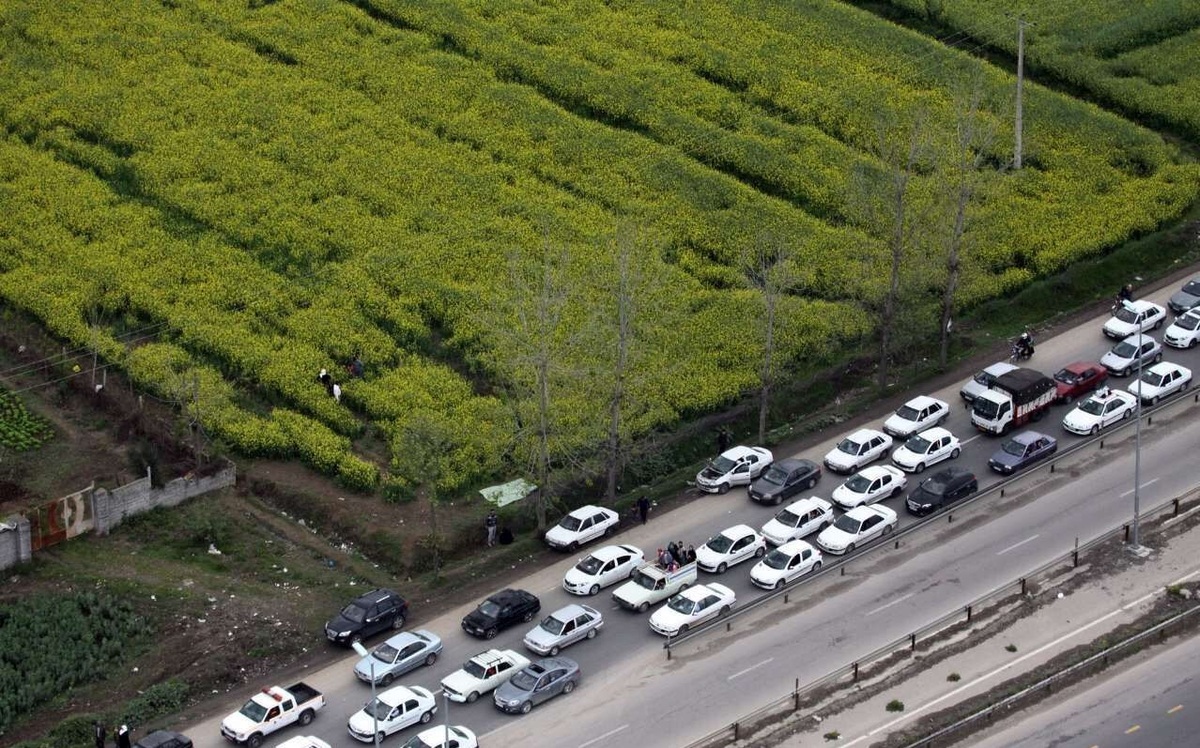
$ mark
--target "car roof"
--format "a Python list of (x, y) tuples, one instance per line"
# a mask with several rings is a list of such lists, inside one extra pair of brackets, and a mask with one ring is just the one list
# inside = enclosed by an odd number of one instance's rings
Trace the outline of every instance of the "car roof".
[(611, 560), (622, 554), (628, 553), (636, 556), (641, 550), (635, 547), (628, 545), (607, 545), (591, 551), (590, 555), (601, 561), (606, 561)]
[(1145, 369), (1146, 372), (1152, 372), (1158, 374), (1163, 374), (1171, 371), (1180, 370), (1186, 371), (1186, 368), (1171, 362), (1163, 361), (1155, 364)]
[(730, 537), (737, 538), (750, 534), (754, 534), (757, 532), (752, 528), (745, 524), (739, 524), (727, 528), (721, 531), (721, 533)]
[(596, 513), (601, 512), (608, 513), (605, 508), (594, 505), (585, 505), (577, 508), (570, 512), (569, 514), (578, 518), (583, 519), (587, 518)]
[(393, 707), (398, 705), (409, 699), (418, 699), (423, 697), (409, 687), (402, 685), (393, 687), (387, 690), (378, 693), (377, 697), (382, 703)]
[(994, 376), (998, 376), (1018, 368), (1012, 364), (1007, 362), (997, 362), (985, 368), (983, 371)]
[(802, 551), (807, 549), (812, 550), (814, 546), (802, 539), (794, 539), (779, 546), (776, 550), (789, 555), (795, 555)]
[(1112, 399), (1131, 400), (1135, 399), (1133, 395), (1125, 391), (1108, 387), (1096, 389), (1089, 398), (1098, 402), (1105, 402)]
[(721, 454), (729, 459), (737, 461), (736, 460), (749, 455), (759, 455), (758, 451), (750, 447), (742, 445), (737, 445), (726, 450)]
[(860, 442), (881, 435), (883, 433), (875, 429), (863, 428), (855, 431), (846, 438), (853, 440), (851, 441)]
[(920, 395), (909, 400), (906, 405), (919, 410), (927, 407), (931, 405), (938, 405), (945, 404), (941, 401), (926, 395)]
[(1077, 361), (1066, 365), (1062, 368), (1072, 373), (1081, 374), (1092, 369), (1099, 369), (1103, 366), (1097, 362), (1087, 361)]
[(831, 504), (825, 500), (815, 496), (799, 499), (789, 504), (785, 509), (792, 510), (795, 514), (797, 510), (804, 511), (809, 511), (813, 508), (818, 507), (822, 509), (827, 509), (831, 508)]
[(943, 427), (933, 427), (920, 432), (919, 436), (931, 440), (940, 438), (946, 436), (953, 436), (949, 430)]
[(881, 504), (864, 504), (853, 508), (845, 513), (853, 519), (862, 520), (871, 516), (880, 515), (886, 516), (895, 514), (893, 510)]
[(157, 748), (166, 743), (177, 740), (192, 742), (181, 734), (172, 731), (164, 730), (157, 730), (143, 737), (134, 744), (136, 748)]
[(470, 658), (472, 660), (485, 667), (496, 662), (513, 660), (512, 655), (517, 654), (512, 650), (489, 649)]
[(359, 603), (376, 603), (391, 597), (400, 598), (397, 593), (389, 589), (384, 588), (381, 588), (362, 594), (352, 602)]
[(1039, 439), (1045, 438), (1049, 438), (1047, 435), (1037, 431), (1030, 430), (1021, 432), (1013, 436), (1011, 440), (1018, 443), (1027, 445)]
[(773, 463), (773, 467), (781, 468), (789, 472), (795, 469), (813, 469), (817, 467), (816, 463), (811, 460), (803, 458), (787, 458), (778, 460)]
[(500, 591), (488, 597), (487, 599), (497, 603), (510, 602), (520, 602), (527, 601), (532, 595), (524, 590), (508, 588)]
[(1136, 347), (1140, 338), (1144, 341), (1157, 342), (1152, 336), (1145, 332), (1138, 334), (1140, 333), (1135, 332), (1122, 339), (1121, 343), (1128, 343)]
[[(410, 631), (404, 631), (388, 638), (384, 643), (398, 649), (409, 643), (416, 642), (426, 643), (424, 639), (417, 635), (418, 632)], [(419, 633), (432, 638), (432, 633), (421, 629)]]
[(1149, 309), (1161, 309), (1160, 306), (1148, 300), (1142, 299), (1140, 300), (1126, 301), (1125, 306), (1140, 312)]
[(967, 469), (955, 466), (949, 466), (940, 470), (936, 473), (930, 476), (930, 479), (947, 480), (963, 476), (973, 476), (972, 472)]
[(532, 664), (542, 667), (545, 671), (556, 668), (578, 669), (578, 663), (572, 659), (564, 657), (549, 657), (543, 658)]
[(873, 465), (862, 468), (858, 472), (865, 478), (870, 480), (885, 474), (889, 474), (894, 476), (903, 473), (899, 469), (889, 465)]
[(573, 619), (580, 615), (586, 614), (590, 615), (590, 612), (581, 605), (576, 603), (571, 603), (553, 612), (551, 616), (560, 620), (568, 620)]

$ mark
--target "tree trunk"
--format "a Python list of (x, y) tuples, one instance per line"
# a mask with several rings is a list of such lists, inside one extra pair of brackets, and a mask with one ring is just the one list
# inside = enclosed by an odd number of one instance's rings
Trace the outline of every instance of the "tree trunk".
[(774, 333), (777, 299), (777, 295), (773, 289), (766, 292), (766, 310), (764, 356), (761, 377), (760, 399), (758, 425), (758, 444), (763, 444), (766, 439), (771, 392), (774, 378), (773, 360), (774, 346)]

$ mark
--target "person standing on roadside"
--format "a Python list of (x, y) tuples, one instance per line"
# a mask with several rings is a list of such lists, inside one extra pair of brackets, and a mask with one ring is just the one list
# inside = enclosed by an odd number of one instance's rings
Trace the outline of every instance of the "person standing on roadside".
[(487, 544), (490, 548), (496, 544), (497, 536), (498, 519), (495, 510), (491, 510), (488, 515), (485, 521), (485, 525), (487, 532)]
[(117, 748), (131, 748), (131, 741), (129, 728), (124, 724), (122, 724), (116, 734), (116, 744)]
[(105, 727), (99, 719), (94, 722), (94, 739), (96, 748), (106, 748), (106, 744), (107, 732)]
[(650, 503), (648, 499), (644, 494), (637, 501), (637, 511), (642, 525), (646, 525), (650, 508)]
[(732, 440), (732, 437), (728, 429), (724, 427), (719, 427), (717, 435), (718, 454), (722, 454), (730, 448)]

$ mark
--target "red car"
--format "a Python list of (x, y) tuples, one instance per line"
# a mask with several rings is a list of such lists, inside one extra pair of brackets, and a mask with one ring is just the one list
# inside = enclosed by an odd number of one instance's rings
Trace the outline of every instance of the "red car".
[(1081, 396), (1091, 392), (1104, 384), (1108, 377), (1108, 372), (1100, 363), (1080, 361), (1069, 364), (1057, 372), (1053, 377), (1057, 391), (1057, 402), (1068, 403)]

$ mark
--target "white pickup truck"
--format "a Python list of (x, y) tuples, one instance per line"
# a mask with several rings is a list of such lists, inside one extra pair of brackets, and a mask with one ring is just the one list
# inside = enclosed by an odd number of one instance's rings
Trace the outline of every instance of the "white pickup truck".
[(646, 612), (650, 606), (677, 593), (695, 583), (697, 578), (697, 564), (693, 562), (682, 566), (674, 571), (667, 571), (652, 561), (640, 567), (630, 580), (613, 592), (613, 599), (623, 607), (640, 612)]
[(317, 712), (325, 706), (325, 699), (321, 693), (304, 683), (300, 682), (286, 688), (275, 686), (263, 689), (252, 697), (237, 711), (227, 716), (221, 723), (221, 733), (224, 738), (239, 745), (245, 745), (251, 748), (259, 748), (267, 735), (293, 723), (305, 726), (311, 723)]

